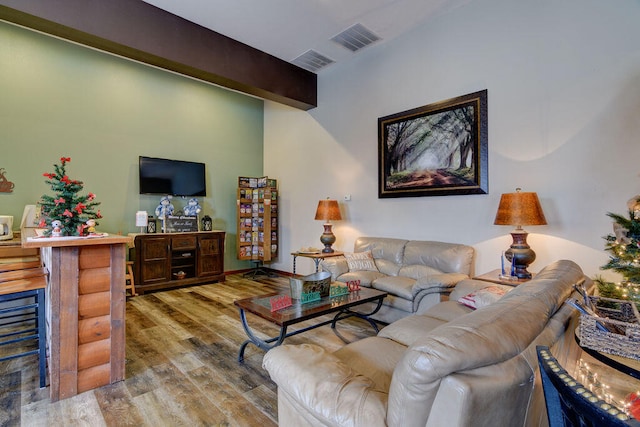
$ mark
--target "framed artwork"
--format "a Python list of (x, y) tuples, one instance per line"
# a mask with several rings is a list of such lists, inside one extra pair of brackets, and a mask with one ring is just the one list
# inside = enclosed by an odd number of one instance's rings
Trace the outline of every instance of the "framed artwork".
[(468, 194), (488, 194), (488, 152), (487, 89), (388, 116), (378, 119), (379, 161), (379, 198), (455, 195)]

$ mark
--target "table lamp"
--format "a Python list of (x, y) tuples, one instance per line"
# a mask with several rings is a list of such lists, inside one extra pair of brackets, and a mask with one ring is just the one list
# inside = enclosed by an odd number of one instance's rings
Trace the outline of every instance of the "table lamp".
[(342, 220), (338, 202), (335, 200), (331, 200), (328, 198), (325, 200), (319, 200), (315, 216), (315, 220), (325, 220), (323, 234), (321, 235), (320, 240), (324, 245), (323, 253), (333, 253), (334, 251), (331, 246), (336, 241), (336, 237), (332, 232), (332, 227), (331, 220)]
[(521, 227), (524, 225), (546, 225), (547, 223), (536, 193), (532, 192), (521, 192), (521, 188), (517, 188), (515, 193), (508, 193), (502, 194), (498, 209), (494, 223), (496, 225), (515, 225), (516, 229), (511, 234), (513, 241), (509, 249), (505, 252), (505, 256), (512, 264), (512, 274), (521, 279), (529, 279), (533, 276), (527, 271), (527, 267), (535, 260), (536, 256), (535, 252), (531, 249), (526, 240), (528, 233)]

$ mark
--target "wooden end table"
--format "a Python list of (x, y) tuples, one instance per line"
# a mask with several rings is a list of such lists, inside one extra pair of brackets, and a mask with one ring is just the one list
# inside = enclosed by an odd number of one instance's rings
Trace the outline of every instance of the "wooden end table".
[[(301, 304), (299, 300), (294, 300), (293, 305), (276, 311), (271, 312), (270, 298), (279, 295), (276, 293), (252, 297), (234, 301), (235, 305), (239, 308), (242, 325), (249, 339), (243, 342), (240, 348), (238, 356), (238, 362), (242, 363), (244, 359), (244, 353), (247, 345), (252, 343), (261, 349), (266, 351), (281, 344), (285, 338), (331, 323), (331, 328), (335, 331), (336, 322), (340, 320), (355, 316), (367, 321), (377, 333), (379, 329), (374, 320), (369, 317), (378, 312), (387, 293), (369, 288), (363, 288), (358, 291), (335, 297), (325, 297), (317, 301)], [(263, 340), (257, 337), (252, 331), (247, 322), (246, 311), (277, 325), (281, 327), (279, 336)], [(332, 313), (336, 313), (333, 319), (325, 321), (291, 332), (287, 333), (287, 328), (292, 325)], [(369, 302), (376, 302), (374, 309), (368, 313), (363, 313), (351, 310), (351, 308)]]
[[(501, 278), (501, 269), (496, 269), (487, 273), (477, 276), (473, 277), (473, 279), (478, 280), (504, 285), (517, 286), (527, 282), (532, 279), (508, 278), (510, 279)], [(532, 278), (535, 277), (536, 273), (532, 273)]]
[(293, 256), (293, 275), (297, 274), (296, 273), (296, 259), (298, 256), (313, 259), (315, 266), (315, 272), (318, 272), (319, 266), (320, 261), (326, 258), (344, 255), (344, 252), (339, 251), (335, 251), (330, 253), (316, 252), (303, 252), (297, 251), (290, 254)]

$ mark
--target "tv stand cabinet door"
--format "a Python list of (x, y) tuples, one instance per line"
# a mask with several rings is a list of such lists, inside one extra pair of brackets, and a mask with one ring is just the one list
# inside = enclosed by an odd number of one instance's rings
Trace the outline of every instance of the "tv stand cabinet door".
[(136, 247), (139, 251), (136, 259), (140, 264), (138, 268), (139, 276), (136, 285), (141, 287), (159, 284), (171, 280), (170, 238), (165, 236), (138, 236), (136, 239)]
[(204, 277), (222, 275), (224, 272), (224, 244), (225, 232), (212, 232), (210, 233), (201, 233), (198, 237), (198, 277)]

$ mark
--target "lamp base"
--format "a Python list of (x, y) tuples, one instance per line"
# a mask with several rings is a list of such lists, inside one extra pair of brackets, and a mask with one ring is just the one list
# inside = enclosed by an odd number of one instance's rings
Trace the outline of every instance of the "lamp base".
[(526, 241), (528, 234), (525, 230), (517, 230), (511, 233), (513, 242), (509, 249), (505, 252), (505, 256), (512, 264), (512, 276), (516, 276), (520, 279), (532, 279), (532, 274), (527, 271), (528, 266), (536, 259), (536, 254), (530, 247)]
[(324, 229), (323, 233), (320, 238), (321, 243), (325, 246), (321, 253), (333, 253), (334, 251), (331, 246), (336, 241), (336, 237), (332, 232), (332, 224), (328, 223), (323, 224)]

